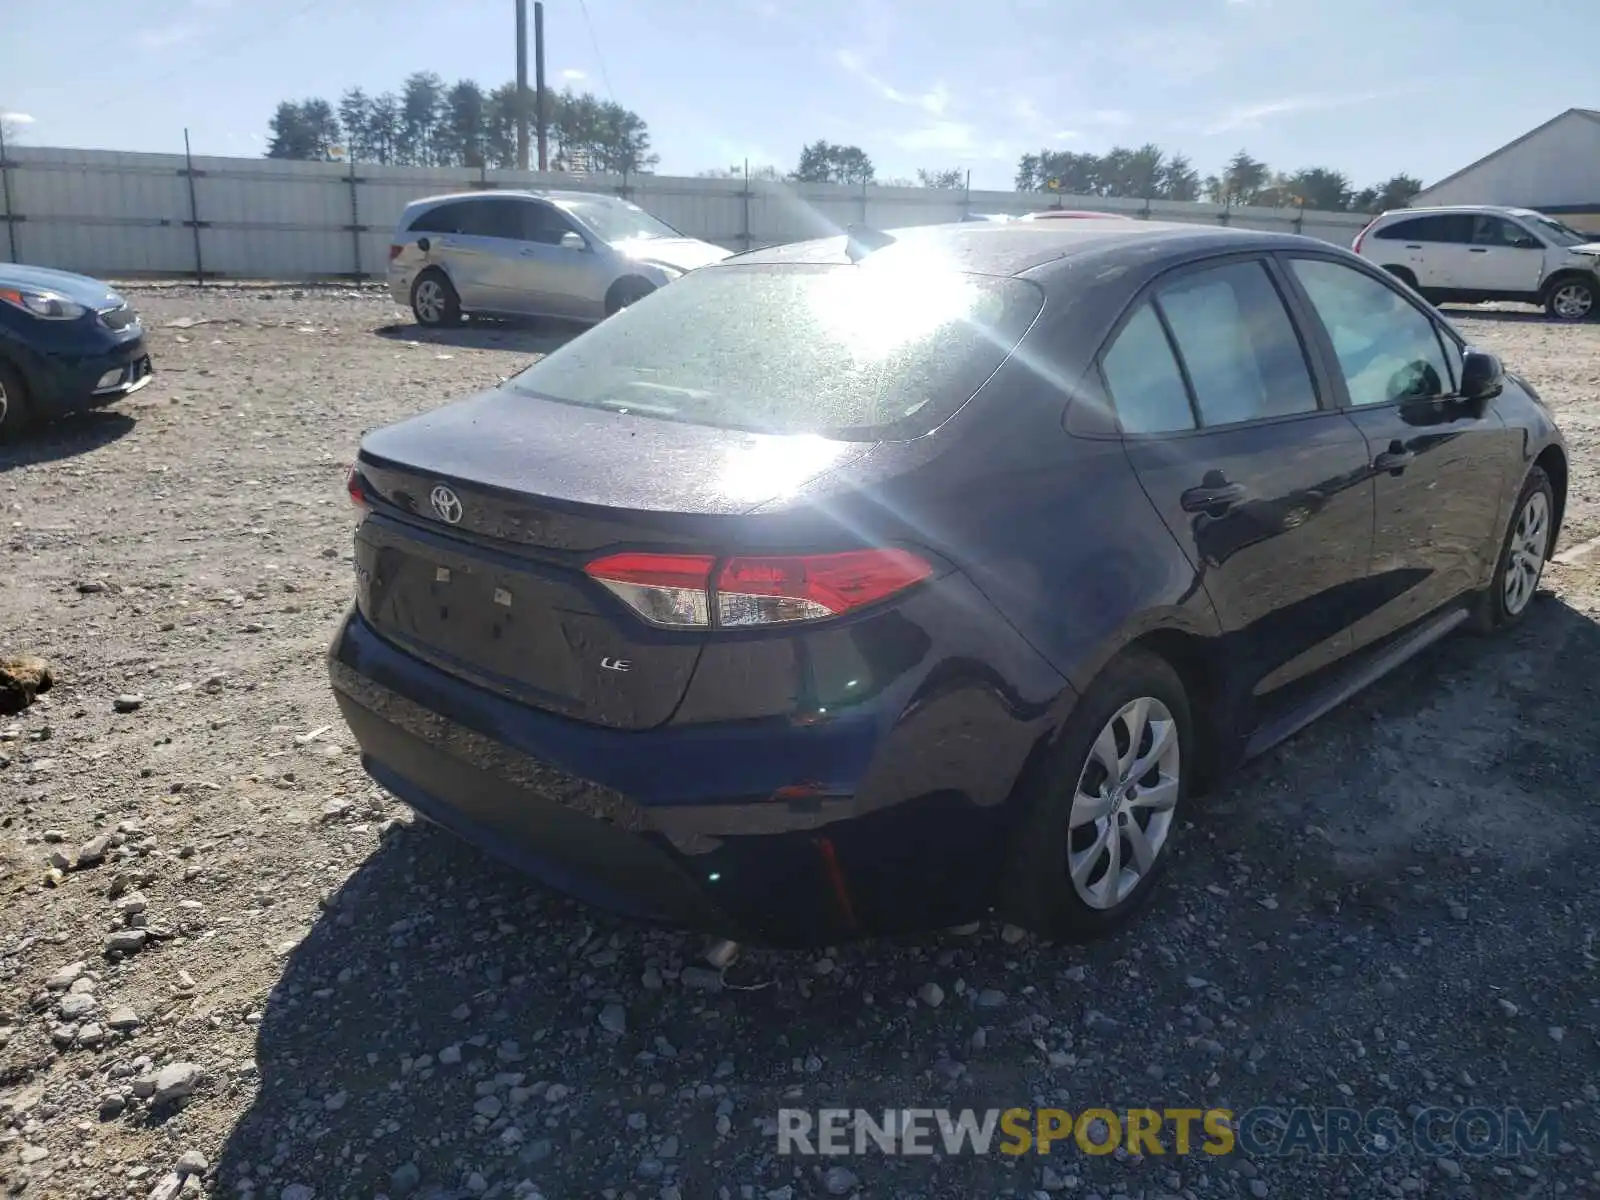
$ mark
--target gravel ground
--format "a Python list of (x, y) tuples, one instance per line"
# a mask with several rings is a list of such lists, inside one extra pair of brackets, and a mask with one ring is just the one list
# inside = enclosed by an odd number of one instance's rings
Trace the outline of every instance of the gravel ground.
[[(1506, 640), (1450, 640), (1253, 765), (1197, 810), (1158, 902), (1124, 935), (1086, 949), (1055, 946), (998, 927), (795, 955), (751, 952), (721, 980), (696, 965), (697, 939), (628, 925), (547, 892), (421, 825), (364, 778), (329, 695), (321, 656), (352, 588), (343, 468), (361, 432), (503, 377), (560, 338), (559, 330), (484, 327), (425, 337), (373, 289), (134, 288), (153, 330), (157, 382), (118, 409), (58, 427), (0, 456), (0, 650), (51, 659), (58, 686), (0, 728), (0, 1193), (35, 1197), (312, 1196), (671, 1197), (1315, 1197), (1600, 1195), (1600, 904), (1586, 866), (1600, 821), (1593, 788), (1600, 748), (1600, 570), (1557, 565), (1529, 622)], [(779, 1107), (1249, 1107), (1262, 1104), (1411, 1109), (1421, 1106), (1557, 1109), (1560, 1145), (1521, 1159), (1406, 1152), (1387, 1157), (1161, 1156), (778, 1157), (772, 1127)], [(1600, 533), (1600, 327), (1560, 328), (1517, 313), (1477, 313), (1461, 324), (1533, 380), (1559, 411), (1575, 452), (1567, 547)]]

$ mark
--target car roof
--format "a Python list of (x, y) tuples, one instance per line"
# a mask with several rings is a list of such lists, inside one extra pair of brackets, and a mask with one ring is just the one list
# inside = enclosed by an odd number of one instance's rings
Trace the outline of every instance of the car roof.
[(613, 201), (620, 199), (601, 193), (555, 189), (509, 189), (485, 188), (485, 189), (436, 194), (411, 200), (406, 206), (408, 210), (463, 199), (524, 199), (533, 198), (556, 201), (602, 200)]
[[(960, 223), (889, 230), (895, 242), (872, 252), (870, 257), (886, 264), (935, 251), (956, 269), (974, 274), (1047, 278), (1057, 270), (1086, 261), (1123, 260), (1123, 266), (1139, 265), (1153, 271), (1200, 255), (1323, 243), (1303, 237), (1183, 223), (1117, 219), (1052, 222)], [(704, 269), (720, 270), (752, 265), (837, 265), (850, 263), (846, 236), (841, 235), (746, 252)]]
[(1420, 215), (1460, 213), (1479, 214), (1513, 215), (1523, 217), (1534, 217), (1543, 215), (1530, 208), (1484, 204), (1457, 204), (1453, 205), (1420, 206), (1389, 210), (1381, 214), (1376, 220), (1382, 220)]

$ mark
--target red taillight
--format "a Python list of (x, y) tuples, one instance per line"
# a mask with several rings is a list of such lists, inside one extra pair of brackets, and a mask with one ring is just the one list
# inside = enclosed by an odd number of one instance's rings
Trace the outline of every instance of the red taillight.
[(586, 571), (652, 624), (667, 626), (737, 628), (826, 619), (882, 600), (930, 577), (934, 570), (923, 558), (903, 549), (883, 548), (817, 555), (741, 557), (726, 559), (712, 581), (715, 560), (708, 556), (631, 553), (614, 555), (589, 563)]
[(403, 249), (403, 245), (391, 243), (389, 246), (389, 251), (388, 258), (392, 261), (400, 255)]
[(1367, 233), (1375, 222), (1369, 222), (1357, 235), (1352, 244), (1352, 251), (1359, 254), (1365, 237)]
[(364, 480), (356, 467), (353, 465), (348, 468), (346, 482), (348, 495), (353, 504), (364, 510), (370, 508), (365, 492)]

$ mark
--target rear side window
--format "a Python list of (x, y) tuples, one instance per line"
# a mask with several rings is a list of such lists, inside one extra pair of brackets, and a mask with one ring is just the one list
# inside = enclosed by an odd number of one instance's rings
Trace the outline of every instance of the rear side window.
[(564, 214), (552, 206), (535, 202), (518, 205), (520, 221), (520, 232), (518, 236), (525, 240), (551, 246), (559, 245), (562, 235), (568, 232), (578, 232), (576, 225)]
[(1387, 284), (1347, 265), (1326, 260), (1292, 259), (1291, 266), (1328, 333), (1348, 389), (1351, 405), (1361, 406), (1441, 396), (1452, 387), (1452, 375), (1434, 322)]
[(810, 433), (851, 440), (917, 436), (934, 428), (969, 399), (1015, 348), (1043, 307), (1043, 291), (1026, 280), (973, 275), (927, 262), (868, 260), (853, 266), (748, 265), (695, 271), (615, 315), (513, 377), (510, 387), (545, 399), (715, 427), (787, 434)]
[(1381, 239), (1431, 243), (1464, 244), (1471, 240), (1472, 230), (1472, 218), (1470, 214), (1434, 214), (1399, 221), (1381, 228), (1371, 236)]
[(1243, 262), (1189, 273), (1158, 291), (1156, 301), (1167, 322), (1191, 384), (1202, 425), (1213, 426), (1314, 411), (1318, 408), (1315, 389), (1299, 338), (1265, 266), (1259, 262)]
[(520, 214), (525, 205), (511, 200), (493, 200), (485, 199), (465, 202), (463, 206), (466, 210), (459, 233), (467, 235), (518, 240), (522, 236)]
[(1535, 238), (1519, 225), (1500, 217), (1491, 215), (1479, 215), (1474, 218), (1472, 241), (1474, 245), (1519, 248), (1536, 248), (1539, 244)]
[(439, 205), (425, 211), (415, 218), (408, 228), (408, 232), (417, 233), (463, 233), (461, 226), (466, 212), (467, 202), (453, 202)]
[(1139, 434), (1181, 431), (1196, 427), (1187, 389), (1167, 336), (1150, 303), (1143, 303), (1122, 328), (1112, 346), (1102, 355), (1102, 372), (1123, 432)]

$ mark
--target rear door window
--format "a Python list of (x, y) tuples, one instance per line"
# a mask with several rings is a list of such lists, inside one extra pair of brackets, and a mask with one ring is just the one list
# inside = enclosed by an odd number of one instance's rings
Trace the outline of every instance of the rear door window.
[(1195, 419), (1182, 373), (1160, 320), (1150, 303), (1141, 304), (1102, 356), (1101, 370), (1119, 421), (1124, 433), (1145, 434), (1194, 429)]
[(467, 209), (470, 202), (452, 202), (439, 205), (425, 211), (413, 220), (408, 229), (411, 233), (425, 233), (458, 234), (463, 233), (462, 224), (467, 214)]
[(568, 217), (553, 206), (538, 202), (530, 202), (513, 206), (518, 209), (519, 232), (517, 236), (523, 240), (549, 246), (558, 246), (564, 233), (578, 232), (577, 227)]
[(518, 239), (521, 235), (519, 211), (523, 206), (515, 201), (481, 199), (462, 202), (467, 211), (462, 221), (461, 234), (493, 238)]
[(1312, 412), (1318, 408), (1316, 391), (1300, 339), (1264, 263), (1251, 260), (1188, 273), (1158, 290), (1155, 301), (1168, 325), (1190, 383), (1202, 425), (1213, 426)]
[(1292, 271), (1310, 299), (1332, 343), (1353, 406), (1363, 406), (1441, 396), (1453, 388), (1452, 371), (1441, 344), (1441, 336), (1433, 320), (1386, 283), (1362, 271), (1330, 260), (1295, 258), (1290, 261)]

